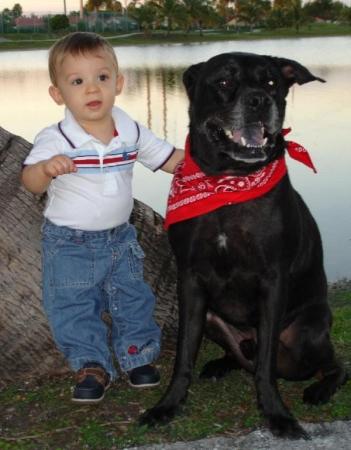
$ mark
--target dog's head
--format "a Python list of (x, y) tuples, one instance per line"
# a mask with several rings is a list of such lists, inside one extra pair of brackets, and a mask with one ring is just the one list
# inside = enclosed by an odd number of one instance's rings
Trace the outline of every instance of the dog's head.
[(317, 80), (323, 82), (325, 81), (313, 75), (304, 67), (295, 61), (282, 58), (245, 53), (224, 53), (216, 56), (205, 62), (194, 65), (187, 69), (183, 76), (183, 80), (190, 102), (190, 136), (192, 157), (204, 172), (210, 175), (224, 173), (245, 174), (258, 169), (282, 154), (285, 146), (281, 132), (285, 113), (286, 99), (289, 89), (294, 83), (301, 84)]

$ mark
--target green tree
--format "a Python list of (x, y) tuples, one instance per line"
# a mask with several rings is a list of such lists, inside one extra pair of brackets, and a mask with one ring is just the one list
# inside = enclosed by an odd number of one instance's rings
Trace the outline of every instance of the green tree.
[(349, 7), (345, 6), (345, 7), (341, 12), (341, 19), (350, 25), (351, 25), (351, 7)]
[(90, 12), (94, 11), (98, 11), (102, 6), (105, 6), (105, 0), (88, 0), (85, 6), (86, 10)]
[(332, 19), (335, 20), (341, 19), (342, 21), (344, 9), (345, 10), (347, 10), (347, 6), (343, 3), (340, 1), (334, 1), (332, 5)]
[(299, 29), (302, 23), (304, 18), (302, 6), (302, 0), (292, 0), (291, 3), (291, 10), (293, 18), (293, 24), (295, 28), (296, 32), (299, 32)]
[(112, 11), (119, 13), (122, 13), (123, 11), (123, 7), (121, 2), (117, 0), (111, 0), (110, 3), (109, 9)]
[(160, 18), (166, 22), (167, 30), (167, 35), (169, 35), (172, 29), (174, 24), (178, 24), (181, 23), (185, 15), (184, 7), (180, 4), (179, 0), (160, 0), (156, 3), (159, 7), (159, 12)]
[(295, 27), (296, 32), (298, 32), (301, 24), (304, 20), (304, 13), (302, 7), (302, 0), (274, 0), (273, 5), (272, 11), (268, 21), (268, 24), (274, 28), (277, 27)]
[(206, 0), (182, 0), (182, 2), (185, 12), (184, 18), (187, 32), (189, 32), (191, 28), (196, 27), (199, 31), (202, 35), (202, 30), (204, 25), (209, 25), (215, 21), (216, 13), (213, 6), (213, 2)]
[(235, 13), (235, 1), (229, 0), (218, 0), (216, 4), (216, 10), (223, 23), (227, 23), (229, 21), (234, 17)]
[(138, 22), (139, 26), (144, 32), (145, 35), (148, 35), (152, 33), (152, 30), (159, 17), (159, 7), (156, 2), (152, 1), (147, 1), (143, 4), (139, 4), (135, 1), (128, 5), (128, 14)]
[(6, 8), (2, 11), (1, 20), (1, 32), (5, 32), (3, 33), (9, 32), (11, 31), (13, 26), (14, 26), (14, 19), (13, 14), (11, 10), (7, 8)]
[(23, 10), (22, 6), (18, 3), (17, 3), (13, 6), (12, 11), (12, 15), (13, 13), (14, 18), (18, 18), (18, 17), (22, 16), (23, 12)]
[(122, 12), (123, 10), (122, 4), (120, 1), (116, 0), (88, 0), (85, 5), (86, 10), (90, 12), (94, 11), (98, 11), (102, 9), (108, 11)]
[(69, 20), (67, 16), (63, 14), (52, 16), (49, 20), (50, 27), (52, 31), (56, 32), (65, 30), (69, 28)]
[(271, 10), (271, 5), (269, 0), (236, 0), (236, 16), (239, 21), (244, 23), (248, 25), (251, 31), (255, 26), (262, 24), (267, 18)]
[(314, 19), (314, 18), (318, 17), (325, 20), (331, 20), (333, 16), (333, 1), (331, 0), (314, 0), (314, 1), (306, 3), (304, 6), (304, 10), (308, 16)]

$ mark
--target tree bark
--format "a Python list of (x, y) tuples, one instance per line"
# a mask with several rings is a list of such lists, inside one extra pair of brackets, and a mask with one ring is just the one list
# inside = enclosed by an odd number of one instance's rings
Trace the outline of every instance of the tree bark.
[[(19, 178), (23, 162), (32, 146), (22, 138), (12, 134), (0, 127), (0, 349), (0, 387), (11, 382), (43, 377), (69, 370), (61, 355), (55, 347), (41, 303), (41, 274), (40, 229), (45, 198), (28, 193), (21, 185)], [(163, 226), (163, 219), (149, 207), (136, 200), (131, 220), (137, 228), (140, 242), (146, 255), (145, 262), (145, 278), (152, 288), (157, 298), (156, 318), (163, 331), (163, 337), (172, 341), (176, 335), (177, 323), (176, 272), (174, 259)]]

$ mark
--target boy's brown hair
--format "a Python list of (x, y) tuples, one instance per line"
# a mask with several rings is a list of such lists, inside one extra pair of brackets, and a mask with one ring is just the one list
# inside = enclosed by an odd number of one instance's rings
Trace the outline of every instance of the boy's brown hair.
[(112, 57), (116, 67), (116, 71), (118, 74), (118, 64), (116, 55), (110, 43), (101, 36), (95, 33), (89, 32), (74, 32), (65, 36), (59, 40), (50, 48), (49, 55), (49, 73), (52, 84), (55, 86), (57, 85), (57, 69), (66, 55), (72, 55), (74, 56), (91, 52), (100, 49), (107, 51)]

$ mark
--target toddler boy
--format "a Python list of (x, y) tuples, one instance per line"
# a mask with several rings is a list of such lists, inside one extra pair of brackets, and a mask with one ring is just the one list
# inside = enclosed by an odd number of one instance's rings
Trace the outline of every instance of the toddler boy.
[(26, 159), (22, 177), (23, 185), (33, 193), (48, 193), (42, 230), (43, 278), (43, 303), (56, 344), (66, 357), (72, 369), (77, 372), (77, 382), (71, 399), (76, 402), (92, 403), (101, 401), (110, 383), (116, 376), (109, 346), (108, 330), (100, 316), (107, 310), (112, 317), (111, 346), (122, 370), (127, 373), (129, 382), (134, 387), (156, 386), (160, 379), (158, 371), (151, 363), (158, 357), (160, 349), (160, 330), (153, 318), (155, 300), (152, 291), (143, 279), (143, 252), (137, 241), (135, 228), (128, 222), (133, 206), (132, 185), (133, 166), (136, 160), (155, 172), (159, 168), (171, 174), (184, 153), (174, 148), (167, 142), (156, 137), (151, 131), (134, 121), (123, 111), (114, 105), (115, 97), (122, 92), (123, 80), (113, 48), (105, 39), (95, 33), (77, 32), (63, 37), (51, 48), (49, 56), (49, 71), (52, 84), (49, 89), (50, 95), (58, 105), (65, 105), (65, 118), (59, 123), (46, 128), (37, 135), (33, 148)]

